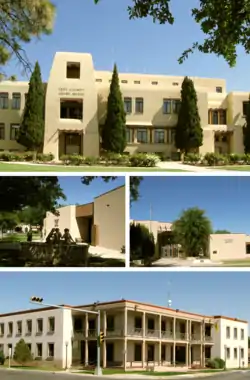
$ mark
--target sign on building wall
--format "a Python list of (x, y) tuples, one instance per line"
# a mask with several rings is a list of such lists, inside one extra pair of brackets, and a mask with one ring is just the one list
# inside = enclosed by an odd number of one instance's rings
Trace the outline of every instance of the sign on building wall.
[(233, 241), (233, 239), (225, 239), (225, 243), (232, 243)]
[(56, 229), (59, 225), (59, 219), (55, 219), (54, 222), (54, 226)]
[(60, 88), (58, 89), (59, 95), (60, 96), (84, 96), (84, 89), (80, 88)]

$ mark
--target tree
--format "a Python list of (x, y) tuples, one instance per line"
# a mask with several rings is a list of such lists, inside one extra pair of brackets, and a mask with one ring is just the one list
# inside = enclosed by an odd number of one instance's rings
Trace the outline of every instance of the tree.
[[(41, 204), (38, 204), (37, 207), (32, 207), (28, 206), (23, 209), (19, 214), (20, 223), (21, 222), (30, 225), (37, 226), (35, 225), (39, 225), (41, 229), (42, 225), (43, 227), (43, 222), (46, 216), (46, 212), (49, 210), (45, 210)], [(58, 207), (60, 207), (60, 206), (58, 203)]]
[(23, 365), (28, 362), (33, 360), (31, 352), (28, 346), (22, 338), (16, 345), (15, 348), (14, 355), (13, 357), (16, 362), (21, 364), (22, 365)]
[(105, 123), (101, 133), (102, 135), (102, 147), (105, 151), (117, 153), (123, 153), (126, 146), (126, 117), (124, 109), (124, 105), (119, 83), (119, 79), (118, 74), (117, 67), (115, 64), (114, 68), (110, 88), (110, 92), (108, 97), (107, 108), (107, 114)]
[(205, 211), (201, 210), (195, 207), (186, 210), (181, 214), (180, 218), (173, 223), (172, 228), (174, 239), (176, 243), (181, 245), (186, 257), (197, 257), (201, 254), (208, 256), (208, 251), (210, 235), (212, 232), (212, 226), (210, 221), (206, 215), (205, 216)]
[(249, 96), (249, 100), (247, 106), (246, 122), (244, 127), (243, 128), (244, 146), (244, 150), (246, 154), (250, 154), (250, 93)]
[[(201, 30), (206, 36), (203, 42), (194, 42), (191, 48), (185, 50), (178, 60), (181, 65), (191, 54), (197, 51), (207, 54), (215, 53), (218, 57), (223, 57), (231, 68), (236, 65), (237, 53), (236, 49), (238, 45), (242, 46), (248, 55), (250, 51), (249, 34), (250, 36), (250, 0), (233, 1), (223, 0), (199, 0), (199, 8), (193, 8), (189, 11), (196, 23), (200, 24)], [(162, 24), (168, 24), (173, 25), (175, 20), (170, 8), (171, 4), (176, 0), (131, 0), (134, 5), (128, 7), (129, 19), (137, 19), (151, 17), (153, 21)], [(101, 0), (93, 0), (97, 4)]]
[(231, 234), (231, 232), (227, 230), (217, 230), (212, 233), (216, 234)]
[(182, 84), (181, 95), (181, 102), (177, 125), (176, 124), (175, 143), (176, 147), (183, 153), (195, 151), (202, 145), (203, 141), (203, 135), (197, 102), (197, 95), (194, 86), (193, 81), (187, 77), (185, 77)]
[(8, 229), (11, 230), (15, 228), (18, 224), (20, 220), (19, 219), (19, 215), (18, 217), (17, 213), (9, 212), (0, 212), (0, 228), (3, 232), (4, 229)]
[(23, 210), (26, 206), (37, 207), (37, 205), (47, 211), (56, 212), (59, 200), (61, 199), (65, 200), (66, 198), (60, 185), (57, 177), (0, 177), (0, 212), (11, 212)]
[(44, 86), (42, 82), (40, 66), (37, 61), (34, 70), (31, 77), (29, 85), (29, 90), (27, 96), (24, 112), (19, 131), (17, 140), (21, 145), (25, 146), (28, 150), (36, 152), (42, 149), (43, 145), (44, 137), (44, 103), (45, 99)]
[[(139, 191), (139, 187), (143, 178), (144, 177), (137, 177), (131, 176), (130, 179), (130, 199), (131, 203), (138, 200), (140, 195)], [(82, 177), (81, 180), (84, 185), (89, 185), (94, 179), (101, 178), (97, 176), (85, 176), (87, 177)], [(117, 179), (119, 177), (115, 176), (102, 176), (104, 177), (100, 177), (106, 182), (113, 181)]]
[(149, 230), (146, 226), (138, 224), (132, 223), (130, 226), (130, 261), (138, 260), (142, 260), (145, 266), (151, 266), (152, 262), (155, 255), (155, 243), (153, 234)]
[(21, 64), (25, 70), (30, 72), (31, 66), (22, 47), (22, 45), (31, 41), (33, 37), (38, 37), (44, 34), (48, 34), (52, 32), (55, 13), (55, 7), (50, 0), (37, 0), (33, 1), (27, 0), (5, 0), (0, 2), (0, 27), (1, 31), (0, 36), (0, 66), (4, 66), (11, 58), (15, 57)]

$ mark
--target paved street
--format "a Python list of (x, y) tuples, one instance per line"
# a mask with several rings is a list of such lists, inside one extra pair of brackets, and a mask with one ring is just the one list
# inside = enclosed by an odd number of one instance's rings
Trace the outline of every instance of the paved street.
[(199, 376), (198, 374), (194, 375), (180, 375), (164, 377), (158, 376), (126, 375), (116, 375), (110, 376), (96, 377), (92, 375), (88, 376), (60, 373), (52, 373), (29, 371), (5, 370), (0, 370), (0, 379), (3, 380), (77, 380), (81, 379), (88, 380), (101, 379), (105, 380), (116, 379), (124, 380), (133, 379), (166, 379), (177, 380), (191, 378), (198, 380), (205, 380), (206, 377), (212, 380), (246, 380), (250, 379), (250, 371), (237, 371), (229, 373), (228, 372), (224, 372), (210, 376)]

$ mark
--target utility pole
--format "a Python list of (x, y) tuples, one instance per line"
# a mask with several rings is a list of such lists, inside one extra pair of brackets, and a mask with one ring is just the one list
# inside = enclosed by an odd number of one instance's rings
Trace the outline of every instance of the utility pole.
[(76, 311), (81, 312), (85, 314), (88, 314), (97, 315), (97, 366), (95, 371), (95, 375), (97, 376), (101, 376), (102, 374), (102, 369), (100, 364), (100, 360), (101, 358), (100, 354), (101, 336), (103, 341), (103, 335), (100, 330), (101, 323), (100, 322), (100, 310), (96, 311), (91, 311), (78, 308), (71, 307), (58, 305), (44, 303), (42, 298), (34, 296), (30, 298), (30, 303), (44, 306), (49, 307), (57, 308), (59, 309)]

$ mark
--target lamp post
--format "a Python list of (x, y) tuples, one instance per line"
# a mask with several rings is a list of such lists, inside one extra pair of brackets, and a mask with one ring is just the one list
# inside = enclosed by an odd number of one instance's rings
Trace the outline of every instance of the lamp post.
[(65, 370), (69, 369), (68, 368), (68, 343), (69, 345), (68, 341), (65, 342), (66, 352), (66, 359)]
[[(85, 314), (90, 314), (97, 315), (97, 366), (95, 370), (95, 375), (100, 376), (102, 375), (102, 369), (100, 363), (100, 346), (101, 342), (100, 337), (101, 333), (100, 328), (101, 323), (100, 322), (100, 310), (96, 311), (91, 311), (83, 309), (66, 306), (57, 305), (44, 303), (42, 298), (33, 296), (29, 299), (32, 304), (36, 304), (48, 307), (58, 308), (59, 309), (76, 311), (81, 312)], [(67, 367), (67, 363), (66, 361), (66, 365)], [(67, 362), (67, 357), (66, 360)]]

